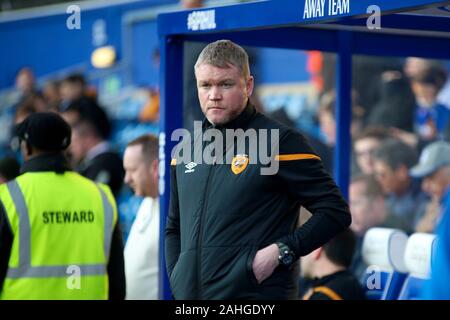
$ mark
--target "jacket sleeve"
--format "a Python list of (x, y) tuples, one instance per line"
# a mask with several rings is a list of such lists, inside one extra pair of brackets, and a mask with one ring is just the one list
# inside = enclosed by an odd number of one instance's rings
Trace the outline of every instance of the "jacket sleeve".
[(165, 237), (165, 252), (167, 272), (170, 278), (170, 276), (173, 270), (178, 259), (180, 252), (180, 216), (177, 184), (176, 175), (176, 165), (171, 165), (170, 180), (170, 198), (169, 211), (166, 224)]
[(109, 284), (109, 300), (124, 300), (126, 295), (126, 285), (124, 261), (124, 246), (119, 221), (119, 215), (116, 202), (110, 188), (105, 184), (97, 184), (102, 188), (113, 208), (114, 214), (114, 223), (115, 223), (111, 239), (111, 243), (110, 254), (107, 268)]
[(2, 290), (4, 281), (6, 277), (12, 245), (13, 239), (13, 235), (9, 225), (4, 207), (0, 200), (0, 293)]
[(281, 137), (279, 151), (279, 167), (277, 178), (281, 188), (298, 201), (298, 203), (312, 213), (312, 217), (307, 222), (290, 234), (278, 240), (288, 245), (298, 258), (309, 253), (327, 242), (337, 234), (347, 228), (351, 222), (350, 212), (347, 203), (333, 180), (324, 169), (320, 159), (311, 148), (301, 134), (294, 131), (289, 131)]
[(109, 262), (107, 268), (109, 284), (109, 300), (124, 300), (126, 295), (126, 285), (124, 265), (124, 257), (123, 252), (124, 248), (120, 228), (118, 222), (115, 227), (113, 232), (110, 253), (110, 257)]

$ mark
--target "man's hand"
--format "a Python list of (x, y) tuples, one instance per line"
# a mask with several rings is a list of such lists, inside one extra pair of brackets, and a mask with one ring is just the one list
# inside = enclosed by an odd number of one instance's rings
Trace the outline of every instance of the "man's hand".
[(276, 244), (272, 244), (258, 251), (256, 254), (252, 264), (253, 271), (258, 283), (260, 283), (269, 277), (273, 272), (279, 263), (278, 257), (279, 255), (279, 249)]

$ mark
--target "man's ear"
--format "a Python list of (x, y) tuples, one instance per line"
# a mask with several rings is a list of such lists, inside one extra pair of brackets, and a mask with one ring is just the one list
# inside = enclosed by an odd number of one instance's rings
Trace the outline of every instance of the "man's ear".
[(151, 163), (151, 173), (153, 177), (157, 180), (158, 179), (159, 165), (159, 161), (158, 159), (154, 159)]
[(398, 173), (401, 177), (402, 178), (404, 179), (408, 177), (409, 175), (409, 170), (407, 166), (403, 164), (401, 165), (400, 165), (398, 169)]
[(247, 95), (249, 98), (252, 94), (254, 86), (254, 77), (250, 75), (248, 79), (246, 81), (246, 85)]
[(23, 140), (22, 140), (20, 144), (20, 148), (23, 155), (25, 159), (29, 158), (32, 154), (32, 148), (30, 144), (27, 141)]
[(323, 252), (323, 248), (321, 247), (318, 248), (312, 252), (313, 259), (316, 260), (320, 259), (321, 255), (322, 257)]

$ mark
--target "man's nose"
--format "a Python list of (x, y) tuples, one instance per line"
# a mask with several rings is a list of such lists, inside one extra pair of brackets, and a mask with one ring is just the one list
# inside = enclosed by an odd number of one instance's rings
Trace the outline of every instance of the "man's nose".
[(428, 178), (424, 178), (422, 181), (422, 185), (421, 186), (423, 191), (427, 193), (429, 192), (429, 180)]
[(124, 180), (125, 184), (129, 184), (130, 180), (130, 177), (128, 173), (125, 173), (125, 175)]
[(220, 100), (222, 98), (222, 94), (220, 88), (217, 86), (212, 86), (210, 91), (210, 95), (209, 96), (210, 100)]

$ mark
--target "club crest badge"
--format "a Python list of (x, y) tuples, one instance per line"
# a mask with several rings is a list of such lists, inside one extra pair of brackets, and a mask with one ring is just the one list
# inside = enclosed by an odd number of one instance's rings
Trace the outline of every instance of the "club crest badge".
[(249, 162), (249, 159), (247, 155), (243, 154), (240, 154), (233, 157), (231, 164), (231, 168), (232, 172), (236, 175), (239, 174), (245, 170)]

